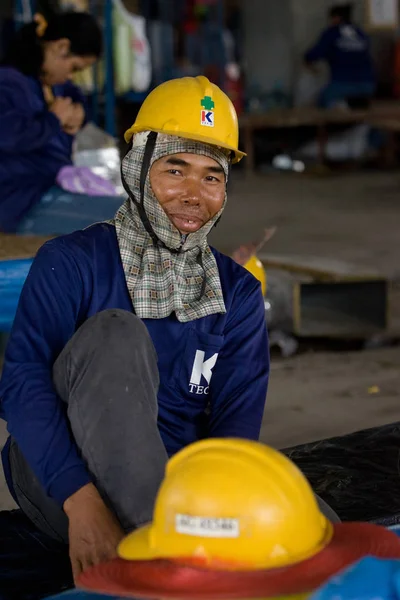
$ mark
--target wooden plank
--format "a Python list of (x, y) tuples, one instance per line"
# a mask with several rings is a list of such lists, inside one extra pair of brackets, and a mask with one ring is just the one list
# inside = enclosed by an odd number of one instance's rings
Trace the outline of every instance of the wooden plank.
[(250, 114), (241, 117), (239, 124), (242, 129), (250, 128), (251, 130), (266, 128), (292, 128), (302, 126), (314, 126), (322, 124), (347, 123), (351, 124), (361, 121), (367, 117), (369, 111), (326, 110), (305, 108), (307, 109), (282, 109), (272, 110), (266, 113), (250, 115)]
[(302, 107), (290, 109), (276, 109), (260, 114), (246, 114), (241, 117), (239, 121), (240, 128), (244, 130), (249, 129), (253, 131), (257, 129), (270, 128), (290, 128), (302, 126), (313, 126), (335, 124), (353, 124), (375, 120), (400, 119), (400, 105), (397, 103), (381, 103), (373, 104), (369, 109), (363, 110), (355, 110), (335, 108), (331, 109), (322, 109), (310, 107)]
[(278, 128), (292, 128), (308, 126), (317, 128), (317, 135), (319, 152), (318, 157), (320, 164), (324, 164), (327, 138), (327, 126), (332, 125), (354, 125), (365, 123), (390, 131), (393, 138), (388, 144), (388, 164), (394, 163), (395, 150), (394, 137), (400, 129), (400, 105), (396, 102), (375, 102), (366, 110), (356, 110), (335, 108), (326, 110), (313, 107), (301, 107), (289, 109), (276, 109), (260, 114), (244, 114), (239, 121), (241, 139), (244, 145), (244, 151), (248, 154), (245, 162), (246, 174), (252, 173), (255, 168), (255, 147), (254, 132), (258, 130)]
[(400, 132), (400, 115), (398, 118), (394, 118), (386, 117), (388, 118), (378, 117), (374, 117), (372, 116), (367, 119), (368, 123), (376, 128), (381, 129), (388, 131), (395, 132)]
[(45, 236), (20, 236), (16, 235), (0, 234), (0, 260), (7, 260), (29, 258), (34, 257), (41, 246), (52, 237)]
[(260, 252), (258, 257), (264, 265), (267, 270), (270, 268), (277, 269), (308, 277), (321, 281), (353, 281), (382, 280), (387, 279), (376, 271), (362, 266), (333, 259), (328, 259), (312, 256), (275, 255)]

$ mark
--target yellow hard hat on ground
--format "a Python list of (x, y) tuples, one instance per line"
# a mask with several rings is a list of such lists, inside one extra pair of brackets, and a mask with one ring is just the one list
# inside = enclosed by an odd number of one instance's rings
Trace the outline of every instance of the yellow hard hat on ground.
[(209, 439), (188, 447), (170, 460), (156, 503), (153, 523), (131, 534), (120, 545), (119, 554), (123, 559), (186, 558), (198, 559), (201, 564), (223, 568), (260, 569), (280, 567), (306, 559), (320, 550), (329, 540), (332, 534), (332, 526), (321, 513), (309, 484), (294, 464), (282, 454), (266, 446), (245, 440)]
[(266, 272), (262, 263), (257, 257), (258, 256), (253, 255), (243, 266), (261, 283), (262, 293), (265, 298), (267, 287), (267, 277)]
[(238, 149), (239, 132), (236, 111), (230, 99), (219, 87), (212, 83), (204, 76), (185, 77), (168, 81), (155, 88), (144, 101), (133, 126), (125, 132), (125, 139), (128, 143), (134, 134), (145, 131), (152, 131), (168, 134), (217, 146), (224, 149), (232, 151), (234, 163), (239, 161), (245, 154)]
[(300, 600), (347, 566), (368, 555), (383, 558), (400, 559), (400, 539), (392, 532), (370, 523), (346, 523), (332, 524), (321, 514), (314, 495), (305, 477), (286, 456), (271, 448), (254, 442), (236, 439), (211, 439), (198, 442), (182, 450), (170, 460), (156, 501), (153, 522), (133, 532), (122, 541), (118, 550), (120, 558), (98, 565), (82, 574), (79, 583), (85, 588), (111, 594), (146, 598), (182, 600), (274, 598)]

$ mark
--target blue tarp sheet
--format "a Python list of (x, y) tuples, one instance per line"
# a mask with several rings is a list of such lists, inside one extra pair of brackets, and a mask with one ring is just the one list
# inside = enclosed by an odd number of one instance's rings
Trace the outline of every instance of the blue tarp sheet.
[(330, 579), (331, 580), (311, 596), (310, 600), (400, 600), (400, 560), (386, 560), (367, 557), (349, 568), (342, 573)]
[(0, 332), (9, 332), (13, 322), (20, 294), (24, 283), (32, 263), (33, 259), (20, 259), (16, 260), (6, 260), (0, 261)]

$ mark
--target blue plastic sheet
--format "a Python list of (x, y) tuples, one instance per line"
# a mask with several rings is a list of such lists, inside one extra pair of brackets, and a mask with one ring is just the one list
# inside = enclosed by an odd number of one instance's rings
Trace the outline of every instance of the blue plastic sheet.
[(386, 560), (368, 557), (350, 567), (340, 574), (333, 577), (322, 587), (310, 597), (310, 600), (400, 600), (400, 560)]
[(9, 332), (12, 326), (22, 288), (32, 263), (33, 259), (20, 259), (18, 260), (8, 260), (0, 261), (0, 332)]

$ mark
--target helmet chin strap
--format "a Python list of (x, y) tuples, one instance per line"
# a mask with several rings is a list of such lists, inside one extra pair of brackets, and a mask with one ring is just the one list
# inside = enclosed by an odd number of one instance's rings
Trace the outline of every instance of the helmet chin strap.
[[(141, 169), (140, 178), (140, 201), (137, 200), (131, 191), (124, 177), (122, 166), (123, 160), (121, 163), (121, 177), (123, 186), (127, 194), (138, 210), (139, 216), (147, 232), (150, 236), (155, 246), (167, 248), (165, 244), (157, 236), (149, 220), (144, 207), (144, 201), (145, 185), (148, 172), (150, 168), (151, 160), (157, 140), (157, 132), (150, 131), (146, 143)], [(124, 159), (133, 147), (133, 137), (126, 154)], [(180, 250), (168, 249), (172, 252), (178, 253)]]
[[(228, 172), (226, 184), (226, 192), (227, 190), (228, 182), (230, 181), (230, 177), (232, 165), (231, 158), (232, 154), (231, 152), (230, 159), (228, 162)], [(214, 229), (218, 225), (222, 217), (222, 214), (217, 220), (214, 225)]]

